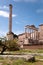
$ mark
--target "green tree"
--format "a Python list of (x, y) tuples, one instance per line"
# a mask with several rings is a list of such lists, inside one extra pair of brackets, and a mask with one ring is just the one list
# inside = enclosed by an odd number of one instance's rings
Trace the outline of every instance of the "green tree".
[(8, 51), (12, 51), (19, 50), (19, 47), (17, 43), (18, 39), (13, 39), (15, 40), (9, 40), (1, 41), (0, 39), (0, 45), (2, 49), (1, 52), (2, 55), (3, 53), (7, 48)]
[(6, 46), (7, 46), (9, 51), (12, 51), (19, 50), (19, 47), (17, 43), (17, 42), (16, 38), (15, 40), (9, 40), (6, 42)]

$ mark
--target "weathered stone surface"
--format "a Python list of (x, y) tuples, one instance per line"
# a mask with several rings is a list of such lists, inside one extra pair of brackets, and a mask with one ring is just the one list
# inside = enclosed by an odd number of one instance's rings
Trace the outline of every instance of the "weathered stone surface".
[(6, 58), (6, 57), (11, 59), (15, 59), (13, 60), (18, 59), (23, 59), (25, 61), (34, 62), (35, 61), (35, 57), (31, 55), (0, 55), (0, 57)]
[(27, 57), (26, 60), (27, 61), (31, 62), (35, 62), (35, 57), (33, 56), (29, 56), (31, 57)]
[(0, 65), (3, 65), (3, 63), (0, 63)]

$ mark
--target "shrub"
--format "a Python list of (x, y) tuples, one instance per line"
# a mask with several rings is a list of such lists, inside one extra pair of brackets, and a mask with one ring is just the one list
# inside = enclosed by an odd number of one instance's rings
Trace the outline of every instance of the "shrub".
[(12, 51), (19, 50), (19, 47), (17, 43), (17, 40), (9, 40), (6, 42), (6, 46), (7, 46), (9, 51)]

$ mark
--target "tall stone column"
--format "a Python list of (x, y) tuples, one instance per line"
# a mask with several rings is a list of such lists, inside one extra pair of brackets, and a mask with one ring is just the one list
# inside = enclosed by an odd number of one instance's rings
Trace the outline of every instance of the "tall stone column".
[(6, 37), (7, 37), (7, 40), (13, 40), (14, 38), (14, 33), (12, 31), (12, 5), (10, 3), (9, 8), (9, 30)]
[(9, 33), (13, 32), (12, 31), (12, 5), (10, 3), (9, 7), (10, 11), (9, 16)]
[(32, 41), (33, 39), (33, 28), (32, 30)]
[(30, 29), (30, 40), (31, 38), (31, 27)]
[(27, 38), (27, 28), (25, 28), (25, 38)]

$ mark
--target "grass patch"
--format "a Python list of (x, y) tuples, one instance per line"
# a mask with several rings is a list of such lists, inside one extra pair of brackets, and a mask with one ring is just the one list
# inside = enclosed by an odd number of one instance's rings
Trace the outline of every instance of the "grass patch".
[(0, 60), (4, 60), (4, 58), (2, 57), (0, 57)]
[(43, 56), (35, 56), (36, 59), (43, 59)]
[(28, 53), (43, 53), (43, 49), (20, 49), (22, 50), (14, 51), (7, 51), (3, 53), (5, 54), (17, 54)]
[(35, 49), (37, 50), (30, 49), (32, 50), (28, 49), (25, 49), (17, 51), (12, 51), (11, 54), (16, 54), (21, 53), (19, 54), (24, 53), (43, 53), (43, 50), (41, 49)]
[(22, 59), (14, 60), (10, 60), (8, 57), (6, 61), (6, 57), (3, 61), (0, 61), (1, 64), (2, 62), (2, 65), (39, 65), (37, 64), (42, 65), (43, 65), (43, 62), (38, 61), (34, 62), (26, 62)]

